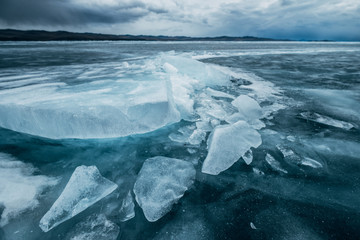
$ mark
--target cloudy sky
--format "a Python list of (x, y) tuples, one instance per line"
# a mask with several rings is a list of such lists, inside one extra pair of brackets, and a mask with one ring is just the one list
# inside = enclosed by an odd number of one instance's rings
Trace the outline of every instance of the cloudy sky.
[(360, 40), (360, 0), (354, 0), (209, 0), (205, 1), (187, 0), (40, 0), (0, 0), (0, 28), (59, 30), (64, 30), (82, 32), (93, 32), (119, 34), (173, 35), (200, 36), (243, 36), (248, 35), (262, 37), (294, 39)]

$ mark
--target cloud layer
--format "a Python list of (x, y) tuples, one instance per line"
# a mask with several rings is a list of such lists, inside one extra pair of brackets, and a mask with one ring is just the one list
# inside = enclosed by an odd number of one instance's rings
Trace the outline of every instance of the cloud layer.
[(140, 0), (134, 1), (126, 0), (9, 0), (0, 0), (0, 27), (32, 28), (52, 30), (58, 29), (123, 34), (179, 35), (202, 36), (215, 36), (224, 35), (239, 36), (250, 35), (277, 38), (300, 39), (360, 40), (360, 2), (356, 0), (305, 0), (301, 1), (289, 0), (210, 0), (203, 2), (188, 0)]

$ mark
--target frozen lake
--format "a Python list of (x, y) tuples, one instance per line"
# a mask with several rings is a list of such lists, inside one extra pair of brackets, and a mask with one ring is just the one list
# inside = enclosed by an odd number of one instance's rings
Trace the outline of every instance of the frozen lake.
[(83, 42), (0, 42), (0, 240), (66, 239), (207, 239), (360, 239), (360, 43), (321, 42)]

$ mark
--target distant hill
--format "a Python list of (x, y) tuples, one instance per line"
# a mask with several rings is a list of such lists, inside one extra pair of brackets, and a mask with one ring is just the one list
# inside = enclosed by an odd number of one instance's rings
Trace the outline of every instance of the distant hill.
[(4, 29), (0, 31), (0, 41), (70, 41), (93, 40), (102, 40), (125, 41), (162, 41), (276, 41), (275, 39), (265, 38), (259, 38), (250, 36), (238, 37), (218, 36), (220, 37), (197, 37), (175, 36), (161, 36), (139, 35), (116, 35), (108, 34), (86, 33), (78, 33), (63, 31), (55, 31), (55, 32), (39, 30), (28, 30), (26, 31), (10, 29)]

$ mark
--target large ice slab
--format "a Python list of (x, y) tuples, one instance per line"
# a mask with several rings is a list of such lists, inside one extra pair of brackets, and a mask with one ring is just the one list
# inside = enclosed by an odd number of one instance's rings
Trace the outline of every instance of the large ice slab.
[(195, 170), (192, 164), (188, 162), (178, 159), (158, 156), (146, 160), (143, 165), (140, 171), (134, 187), (134, 191), (138, 204), (143, 210), (145, 216), (148, 221), (153, 222), (158, 220), (171, 210), (173, 204), (177, 202), (184, 194), (187, 189), (192, 185), (195, 177)]
[(319, 123), (330, 126), (340, 128), (347, 130), (349, 130), (356, 127), (353, 124), (339, 120), (334, 119), (330, 117), (326, 116), (313, 112), (302, 112), (301, 114), (300, 112), (300, 117), (306, 120), (314, 122)]
[(251, 147), (257, 148), (262, 142), (260, 134), (247, 123), (241, 120), (231, 125), (225, 125), (216, 127), (209, 137), (208, 144), (209, 151), (207, 156), (203, 164), (202, 168), (202, 172), (209, 174), (216, 175), (232, 166), (241, 157), (249, 151)]
[(108, 220), (105, 215), (101, 214), (97, 215), (93, 215), (89, 216), (86, 220), (75, 225), (73, 230), (68, 233), (66, 239), (69, 240), (116, 240), (120, 232), (120, 228), (114, 223)]
[(82, 78), (90, 78), (86, 74), (77, 77), (84, 83), (76, 85), (72, 85), (52, 79), (44, 83), (35, 81), (25, 86), (7, 89), (0, 92), (0, 127), (16, 131), (53, 139), (74, 138), (106, 138), (119, 137), (150, 132), (183, 119), (190, 119), (194, 110), (194, 101), (193, 96), (196, 90), (215, 85), (226, 85), (229, 81), (229, 76), (211, 65), (202, 63), (194, 59), (176, 56), (163, 55), (142, 61), (142, 65), (134, 69), (129, 69), (130, 73), (119, 78), (113, 76), (108, 80), (102, 80), (85, 82)]
[(99, 170), (94, 166), (78, 166), (75, 170), (65, 188), (59, 197), (54, 203), (50, 209), (42, 218), (39, 225), (42, 230), (46, 232), (81, 212), (106, 196), (112, 192), (117, 188), (116, 184), (101, 176)]
[(170, 81), (164, 80), (143, 81), (120, 80), (116, 81), (103, 81), (87, 83), (74, 86), (70, 86), (63, 83), (39, 84), (0, 91), (0, 126), (12, 130), (54, 139), (69, 138), (104, 138), (124, 136), (152, 131), (166, 125), (180, 120), (180, 115), (173, 101)]
[(11, 218), (15, 217), (28, 209), (33, 209), (39, 205), (38, 197), (47, 188), (58, 183), (58, 179), (41, 175), (32, 175), (37, 170), (30, 164), (26, 164), (14, 158), (7, 154), (0, 153), (0, 206), (4, 207), (1, 216), (0, 225), (1, 227), (7, 224)]

